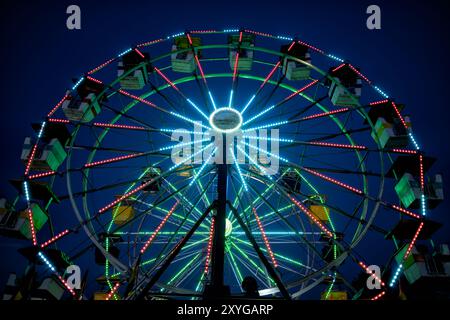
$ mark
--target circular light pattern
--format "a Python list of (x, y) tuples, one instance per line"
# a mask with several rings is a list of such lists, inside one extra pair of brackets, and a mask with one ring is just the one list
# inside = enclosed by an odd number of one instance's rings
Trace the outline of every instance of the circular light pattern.
[(226, 219), (225, 230), (225, 237), (227, 238), (231, 235), (233, 227), (232, 228), (232, 224), (230, 220), (228, 219)]
[(222, 133), (231, 133), (236, 131), (240, 129), (243, 123), (243, 119), (241, 113), (235, 109), (227, 107), (223, 107), (216, 110), (210, 115), (209, 122), (212, 128), (216, 131)]

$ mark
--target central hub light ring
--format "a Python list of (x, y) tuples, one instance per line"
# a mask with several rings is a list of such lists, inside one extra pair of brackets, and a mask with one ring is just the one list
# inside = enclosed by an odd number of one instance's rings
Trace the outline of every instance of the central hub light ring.
[(233, 108), (228, 107), (224, 107), (215, 110), (209, 117), (209, 122), (212, 128), (216, 131), (222, 133), (231, 133), (236, 131), (240, 129), (242, 125), (243, 121), (242, 116), (240, 112)]

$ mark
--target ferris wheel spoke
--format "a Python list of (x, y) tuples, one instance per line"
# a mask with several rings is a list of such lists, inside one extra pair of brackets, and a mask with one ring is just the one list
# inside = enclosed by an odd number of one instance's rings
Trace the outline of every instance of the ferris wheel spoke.
[(196, 48), (193, 44), (192, 38), (191, 37), (190, 32), (186, 32), (185, 34), (188, 40), (190, 48), (192, 51), (194, 55), (194, 59), (197, 66), (198, 71), (196, 69), (195, 71), (196, 77), (199, 70), (202, 81), (203, 85), (202, 85), (198, 82), (201, 91), (204, 98), (209, 97), (211, 102), (214, 109), (216, 109), (216, 105), (212, 94), (207, 81), (200, 59), (198, 52)]
[[(266, 283), (267, 279), (263, 279), (259, 276), (262, 275), (266, 275), (265, 271), (241, 248), (239, 247), (234, 243), (231, 244), (232, 248), (232, 252), (234, 250), (236, 254), (235, 253), (235, 258), (248, 270), (262, 283)], [(275, 281), (270, 277), (268, 277), (269, 280), (272, 285), (275, 285)]]
[[(285, 98), (281, 101), (272, 105), (272, 106), (263, 109), (263, 111), (252, 117), (250, 119), (243, 123), (244, 126), (249, 124), (250, 123), (266, 114), (272, 110), (286, 103), (298, 95), (300, 95), (305, 91), (311, 87), (318, 83), (318, 80), (313, 80), (312, 82), (296, 91)], [(275, 88), (279, 87), (279, 83)], [(273, 91), (272, 95), (275, 92)]]
[[(161, 204), (170, 199), (174, 196), (174, 194), (176, 194), (181, 190), (175, 190), (175, 192), (167, 197), (159, 201), (150, 208), (150, 209), (143, 212), (139, 215), (137, 215), (130, 220), (126, 223), (122, 225), (111, 231), (109, 232), (112, 234), (118, 233), (119, 231), (136, 220), (143, 215), (147, 214), (148, 212), (154, 208), (156, 208)], [(187, 219), (187, 217), (183, 217), (183, 223), (179, 225), (178, 224), (179, 228), (184, 227), (184, 223)], [(85, 252), (94, 244), (92, 244), (85, 249), (81, 250), (81, 254)], [(189, 185), (184, 186), (188, 188)], [(84, 222), (85, 223), (89, 222), (88, 221), (88, 220)], [(91, 220), (95, 218), (95, 217), (91, 219), (89, 220)], [(194, 220), (193, 223), (195, 223)], [(79, 254), (76, 255), (79, 256)]]
[[(314, 272), (318, 270), (316, 269), (308, 266), (294, 259), (278, 253), (275, 253), (275, 257), (280, 260), (284, 261), (286, 263), (296, 267), (299, 267), (314, 271)], [(251, 247), (251, 243), (247, 240), (243, 240), (236, 237), (233, 237), (233, 239), (242, 244), (248, 246), (246, 247)], [(261, 250), (267, 253), (266, 249)]]
[[(196, 122), (195, 120), (191, 119), (180, 114), (176, 112), (167, 110), (141, 97), (132, 94), (122, 89), (116, 89), (110, 86), (109, 87), (110, 89), (137, 102), (144, 104), (163, 112), (164, 113), (193, 124), (197, 123)], [(90, 79), (99, 83), (104, 84), (101, 81), (90, 77)], [(208, 129), (210, 129), (206, 126), (202, 125), (204, 127)]]
[[(280, 292), (285, 299), (290, 299), (289, 294), (283, 283), (276, 272), (273, 267), (262, 252), (259, 246), (252, 235), (248, 227), (245, 223), (237, 210), (234, 207), (230, 207), (234, 215), (240, 226), (244, 231), (246, 236), (251, 243), (254, 251), (258, 254), (259, 259), (263, 264), (267, 272), (270, 276), (270, 278), (274, 281)], [(228, 200), (227, 203), (231, 206), (231, 204)]]
[[(168, 246), (168, 244), (172, 242), (175, 237), (179, 234), (179, 231), (185, 224), (188, 221), (189, 217), (198, 203), (201, 199), (203, 194), (201, 194), (197, 201), (190, 208), (188, 213), (186, 213), (181, 222), (182, 223), (179, 223), (177, 228), (170, 238), (170, 239), (160, 252), (159, 257), (161, 258), (164, 251)], [(205, 189), (203, 193), (206, 192), (207, 189), (211, 184), (214, 179), (214, 178), (209, 181), (207, 188)], [(197, 224), (198, 220), (197, 220), (191, 225), (195, 226)], [(189, 233), (191, 229), (192, 228), (189, 228)], [(186, 245), (187, 248), (190, 245)], [(159, 259), (160, 258), (156, 259), (159, 260)]]
[[(104, 212), (108, 210), (117, 204), (128, 198), (134, 194), (140, 191), (151, 184), (156, 182), (157, 181), (158, 181), (169, 174), (175, 171), (175, 169), (179, 167), (196, 156), (198, 153), (202, 152), (207, 148), (208, 148), (212, 145), (210, 144), (208, 145), (184, 160), (168, 169), (168, 171), (163, 174), (164, 173), (161, 173), (154, 177), (149, 181), (144, 183), (132, 190), (128, 192), (119, 198), (99, 209), (98, 214), (102, 214)], [(142, 178), (138, 180), (142, 180)], [(192, 185), (188, 185), (189, 187)]]
[(310, 110), (312, 108), (318, 104), (320, 105), (321, 102), (328, 98), (328, 94), (317, 99), (314, 99), (314, 102), (313, 102), (308, 105), (304, 107), (295, 114), (289, 117), (288, 120), (290, 121), (294, 120)]
[[(208, 185), (208, 187), (204, 188), (201, 182), (201, 179), (196, 179), (197, 186), (201, 189), (202, 199), (208, 203), (211, 204), (211, 202), (206, 194), (211, 184)], [(194, 207), (195, 211), (201, 216), (202, 214), (201, 210), (198, 208), (192, 205), (192, 204), (186, 196), (182, 193), (180, 193), (182, 203), (186, 203), (189, 207)], [(172, 190), (176, 191), (177, 189), (176, 187), (172, 185), (169, 181), (166, 180), (166, 181)], [(210, 175), (208, 174), (212, 172), (212, 168), (211, 170), (207, 172), (204, 176)], [(211, 182), (215, 179), (215, 175), (211, 180)], [(205, 219), (208, 221), (208, 218)]]
[[(282, 61), (278, 61), (273, 67), (269, 73), (265, 78), (262, 83), (254, 94), (253, 94), (248, 102), (242, 110), (240, 114), (244, 114), (244, 113), (252, 103), (255, 98), (258, 97), (264, 87), (271, 78), (276, 71), (280, 66)], [(289, 52), (291, 50), (295, 43), (295, 41), (293, 41), (289, 47), (287, 51)], [(277, 86), (278, 88), (280, 81), (279, 83), (278, 81)], [(285, 77), (283, 76), (282, 80)]]
[[(150, 210), (151, 210), (155, 207), (159, 207), (160, 205), (182, 193), (185, 189), (187, 189), (191, 187), (191, 185), (187, 184), (181, 187), (175, 188), (174, 192), (168, 195), (156, 203), (149, 209), (144, 211), (138, 215), (136, 215), (131, 219), (124, 224), (118, 227), (111, 232), (115, 233), (145, 214)], [(186, 221), (188, 221), (189, 216), (191, 213), (196, 207), (197, 202), (196, 204), (191, 206), (189, 213), (183, 217), (182, 223), (179, 224), (177, 230), (183, 226)], [(203, 195), (203, 193), (207, 190), (206, 188), (202, 194), (201, 193), (200, 200)], [(210, 185), (212, 180), (208, 183), (208, 187)], [(210, 173), (205, 173), (205, 175), (209, 174)], [(191, 221), (194, 222), (195, 225), (195, 221)]]
[[(292, 232), (306, 243), (311, 250), (322, 260), (326, 263), (327, 263), (322, 256), (322, 255), (317, 249), (304, 235), (300, 234), (292, 224), (285, 218), (283, 216), (276, 208), (274, 208), (272, 204), (263, 196), (251, 185), (250, 186), (255, 192), (264, 202), (271, 210), (277, 214), (277, 215)], [(276, 184), (275, 187), (279, 189), (281, 192), (281, 190)]]
[[(209, 215), (213, 208), (211, 205), (204, 213), (196, 222), (189, 232), (182, 239), (170, 253), (166, 260), (163, 263), (159, 270), (158, 270), (153, 274), (151, 279), (146, 283), (144, 287), (138, 295), (136, 299), (140, 300), (144, 298), (153, 286), (159, 279), (166, 270), (173, 260), (184, 246), (186, 243), (195, 232), (198, 227), (203, 221), (206, 216)], [(197, 199), (196, 204), (201, 200), (201, 196)]]
[[(91, 168), (94, 167), (123, 161), (136, 158), (153, 155), (161, 156), (162, 154), (167, 160), (172, 156), (168, 154), (164, 154), (161, 152), (169, 150), (176, 146), (181, 147), (189, 146), (198, 142), (187, 142), (185, 143), (180, 143), (173, 145), (164, 146), (160, 148), (154, 150), (143, 152), (135, 152), (131, 154), (123, 156), (119, 156), (107, 159), (86, 163), (81, 169)], [(199, 142), (210, 141), (210, 139), (204, 139)]]
[[(132, 116), (127, 113), (123, 112), (105, 104), (106, 103), (102, 103), (102, 106), (109, 110), (115, 114), (128, 119), (133, 122), (138, 124), (144, 127), (145, 130), (151, 132), (159, 132), (164, 135), (170, 137), (167, 133), (143, 121)], [(93, 126), (110, 128), (123, 129), (136, 130), (140, 130), (140, 127), (133, 126), (119, 125), (110, 124), (94, 123)]]
[(242, 284), (243, 280), (243, 277), (241, 271), (237, 265), (236, 260), (233, 253), (232, 253), (230, 245), (227, 243), (225, 244), (226, 248), (226, 254), (228, 258), (227, 261), (236, 281), (237, 284), (241, 292), (243, 292)]
[[(192, 262), (190, 260), (190, 268), (186, 268), (182, 274), (180, 274), (178, 281), (173, 282), (167, 284), (173, 284), (177, 286), (181, 285), (185, 280), (195, 272), (202, 263), (202, 260), (198, 261), (199, 253), (194, 258)], [(194, 265), (192, 265), (194, 261), (197, 261)]]

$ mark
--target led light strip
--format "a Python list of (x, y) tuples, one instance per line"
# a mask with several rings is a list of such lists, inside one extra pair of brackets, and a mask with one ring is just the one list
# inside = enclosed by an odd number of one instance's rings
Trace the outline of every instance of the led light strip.
[(177, 91), (180, 92), (179, 88), (163, 73), (156, 67), (154, 67), (154, 69), (168, 84)]
[(94, 162), (88, 163), (83, 166), (86, 168), (88, 168), (100, 165), (107, 164), (124, 160), (134, 158), (139, 157), (145, 154), (146, 153), (137, 153), (135, 154), (134, 154), (107, 159)]
[(53, 118), (48, 119), (49, 122), (56, 123), (62, 123), (69, 124), (70, 122), (69, 120), (65, 119)]
[(289, 196), (290, 200), (308, 216), (317, 226), (331, 238), (333, 238), (333, 234), (316, 218), (314, 214), (302, 204), (294, 198), (291, 196)]
[(240, 167), (233, 150), (234, 149), (230, 148), (230, 151), (232, 155), (233, 159), (235, 165), (242, 183), (245, 190), (246, 191), (248, 191), (248, 187), (245, 181), (241, 171)]
[(361, 261), (358, 262), (358, 263), (360, 267), (362, 267), (366, 272), (372, 276), (383, 286), (385, 286), (385, 284), (382, 280), (381, 278), (380, 278), (374, 273)]
[(203, 80), (206, 85), (206, 78), (199, 60), (197, 55), (195, 53), (195, 60), (198, 67)]
[(214, 232), (215, 222), (215, 217), (213, 216), (211, 220), (211, 225), (209, 234), (209, 238), (207, 246), (207, 254), (205, 264), (204, 274), (206, 275), (208, 273), (209, 269), (210, 260), (212, 249), (212, 245)]
[(139, 47), (138, 48), (147, 46), (158, 43), (164, 41), (163, 39), (155, 39), (157, 40), (149, 41), (138, 45), (135, 47)]
[(38, 142), (36, 142), (32, 150), (30, 155), (26, 166), (25, 175), (28, 175), (31, 168), (32, 163), (34, 159), (37, 150), (38, 144)]
[(153, 103), (151, 102), (134, 95), (125, 91), (121, 89), (120, 89), (116, 91), (120, 93), (122, 93), (121, 94), (133, 99), (150, 106), (161, 110), (160, 108)]
[(236, 53), (234, 68), (233, 75), (232, 80), (233, 78), (233, 83), (235, 80), (237, 75), (237, 71), (239, 58), (239, 52)]
[(41, 248), (44, 248), (52, 243), (53, 243), (69, 233), (70, 231), (68, 228), (57, 235), (48, 240), (40, 245)]
[(401, 149), (393, 149), (389, 151), (392, 152), (397, 153), (412, 154), (417, 154), (418, 152), (417, 150), (413, 150)]
[(134, 50), (141, 58), (145, 59), (145, 55), (139, 50), (136, 48)]
[(113, 58), (100, 65), (92, 70), (88, 72), (89, 75), (94, 73), (105, 67), (117, 59)]
[(176, 202), (163, 219), (155, 230), (154, 232), (146, 242), (142, 248), (140, 252), (142, 254), (146, 251), (149, 246), (153, 241), (155, 239), (159, 232), (173, 213), (176, 209), (179, 203), (179, 201), (176, 201)]
[(353, 149), (364, 150), (368, 149), (366, 146), (356, 145), (341, 144), (333, 143), (320, 142), (312, 141), (313, 142), (308, 142), (308, 144), (319, 146), (330, 147), (338, 148)]
[(318, 80), (313, 80), (313, 81), (300, 89), (290, 95), (286, 98), (284, 99), (283, 103), (289, 100), (293, 97), (303, 92), (317, 83), (318, 83)]
[(372, 106), (388, 103), (389, 101), (388, 99), (384, 99), (386, 100), (377, 101), (369, 103), (370, 106)]
[(323, 179), (338, 185), (344, 188), (354, 192), (361, 195), (364, 194), (361, 190), (358, 189), (348, 185), (330, 177), (326, 176), (322, 174), (307, 168), (303, 168), (303, 170), (304, 170)]
[(287, 124), (290, 122), (288, 121), (281, 121), (279, 122), (271, 123), (264, 125), (256, 127), (243, 130), (243, 132), (247, 132), (255, 130), (263, 129), (271, 127), (281, 126), (282, 125)]
[(343, 63), (342, 64), (333, 69), (332, 72), (335, 72), (339, 70), (345, 66), (347, 64)]
[(279, 60), (274, 67), (268, 75), (260, 86), (259, 90), (260, 90), (264, 87), (267, 82), (272, 76), (279, 66), (280, 66), (281, 62)]
[(392, 279), (391, 280), (389, 284), (389, 287), (393, 287), (395, 284), (400, 275), (400, 273), (403, 267), (403, 264), (400, 264), (396, 270)]
[(425, 190), (424, 177), (424, 171), (423, 160), (423, 156), (421, 155), (419, 155), (419, 159), (420, 165), (419, 163), (420, 171), (420, 184), (423, 194)]
[(351, 109), (347, 108), (342, 108), (337, 110), (321, 113), (309, 116), (304, 117), (300, 119), (301, 121), (313, 119), (323, 117), (340, 113), (349, 111)]
[(71, 288), (63, 278), (58, 274), (56, 269), (51, 263), (42, 253), (43, 252), (38, 252), (38, 255), (40, 258), (55, 275), (57, 276), (60, 281), (69, 292), (74, 296), (76, 295), (75, 291)]
[(192, 178), (192, 179), (189, 184), (189, 186), (193, 186), (192, 185), (197, 179), (203, 171), (208, 164), (212, 157), (215, 153), (217, 151), (217, 147), (215, 147), (215, 148), (211, 153), (207, 159), (205, 160), (203, 164), (200, 168)]
[(47, 171), (49, 172), (39, 173), (41, 174), (30, 175), (26, 178), (29, 180), (37, 179), (39, 178), (51, 176), (57, 174), (57, 172), (55, 171)]
[(253, 206), (253, 212), (255, 216), (256, 220), (262, 236), (268, 252), (274, 266), (276, 269), (278, 266), (278, 264), (276, 260), (272, 250), (269, 242), (262, 224), (258, 215), (257, 214), (256, 210)]
[(404, 258), (404, 260), (408, 257), (411, 252), (414, 245), (417, 240), (420, 233), (424, 225), (424, 222), (421, 222), (407, 250), (405, 253)]
[(414, 213), (403, 208), (396, 205), (391, 205), (391, 209), (392, 208), (398, 211), (408, 215), (417, 219), (418, 219), (422, 218), (418, 215)]
[[(145, 188), (151, 184), (154, 183), (155, 179), (152, 179), (138, 187), (128, 192), (119, 198), (107, 205), (102, 208), (98, 211), (98, 214), (101, 214), (108, 210), (117, 204), (128, 198), (134, 194)], [(169, 172), (176, 168), (180, 166), (184, 163), (193, 158), (198, 154), (202, 152), (207, 148), (211, 146), (213, 144), (208, 145), (192, 155), (190, 157), (171, 167), (167, 172)]]
[(115, 294), (118, 289), (120, 285), (120, 282), (118, 282), (113, 288), (108, 295), (107, 294), (106, 300), (110, 300), (114, 294)]
[(274, 36), (268, 33), (266, 33), (250, 30), (247, 29), (243, 31), (246, 31), (244, 32), (250, 33), (261, 36), (268, 37), (274, 37)]
[(215, 33), (219, 31), (215, 30), (191, 30), (190, 33), (194, 34)]
[(154, 182), (154, 179), (151, 179), (151, 180), (134, 189), (127, 193), (122, 196), (109, 204), (105, 206), (98, 211), (99, 214), (101, 214), (108, 210), (117, 204), (121, 202), (129, 197), (134, 194), (150, 185), (150, 184)]
[(135, 130), (139, 130), (143, 131), (148, 129), (147, 128), (140, 126), (122, 125), (118, 124), (100, 123), (96, 122), (96, 123), (92, 124), (97, 127), (110, 128), (124, 129)]
[(321, 50), (309, 44), (299, 40), (298, 43), (308, 47), (309, 48), (322, 54), (324, 54), (324, 51)]
[(384, 291), (382, 292), (376, 296), (371, 299), (373, 301), (377, 300), (384, 296), (386, 293), (386, 291)]
[(37, 241), (35, 227), (33, 217), (33, 213), (31, 208), (29, 208), (27, 209), (28, 215), (28, 217), (30, 225), (30, 230), (31, 232), (33, 245), (35, 246), (37, 245)]
[(402, 123), (406, 130), (407, 128), (408, 130), (408, 127), (405, 121), (397, 107), (395, 103), (396, 102), (391, 102), (392, 105), (395, 111)]
[(352, 65), (350, 64), (349, 63), (349, 67), (363, 79), (368, 83), (371, 84), (371, 81), (366, 77)]

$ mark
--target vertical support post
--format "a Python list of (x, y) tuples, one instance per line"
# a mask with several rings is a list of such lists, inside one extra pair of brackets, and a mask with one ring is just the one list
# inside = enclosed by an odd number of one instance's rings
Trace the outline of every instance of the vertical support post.
[(226, 210), (227, 206), (227, 183), (228, 175), (227, 154), (226, 134), (222, 134), (223, 151), (222, 152), (223, 160), (221, 164), (217, 164), (218, 175), (217, 192), (218, 193), (214, 231), (211, 265), (211, 279), (210, 284), (205, 287), (204, 295), (205, 299), (226, 297), (230, 294), (229, 287), (224, 285), (225, 241)]

